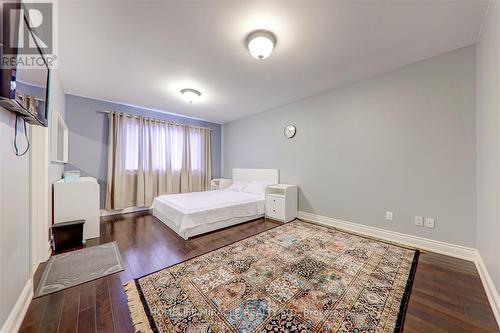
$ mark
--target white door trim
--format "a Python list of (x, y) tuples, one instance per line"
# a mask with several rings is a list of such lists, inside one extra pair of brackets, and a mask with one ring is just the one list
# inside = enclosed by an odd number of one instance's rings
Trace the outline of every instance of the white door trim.
[(50, 219), (49, 202), (48, 165), (49, 165), (49, 142), (48, 129), (40, 126), (31, 126), (30, 135), (31, 139), (30, 160), (30, 234), (31, 270), (32, 275), (39, 263), (44, 262), (48, 259), (48, 231)]

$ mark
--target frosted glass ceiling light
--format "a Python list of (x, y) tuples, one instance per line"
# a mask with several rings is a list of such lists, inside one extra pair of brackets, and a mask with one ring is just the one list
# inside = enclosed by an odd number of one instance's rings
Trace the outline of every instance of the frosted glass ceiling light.
[(186, 102), (190, 103), (194, 103), (195, 102), (200, 98), (201, 94), (202, 93), (194, 89), (186, 88), (180, 91), (182, 95)]
[(271, 54), (276, 43), (276, 38), (272, 32), (264, 30), (258, 30), (249, 34), (247, 38), (247, 46), (250, 53), (254, 58), (261, 60), (267, 58)]

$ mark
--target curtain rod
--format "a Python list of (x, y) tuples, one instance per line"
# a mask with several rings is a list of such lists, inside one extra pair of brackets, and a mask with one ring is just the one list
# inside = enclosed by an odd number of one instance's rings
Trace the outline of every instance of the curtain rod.
[[(183, 124), (172, 121), (169, 121), (151, 117), (147, 116), (144, 116), (145, 119), (152, 120), (156, 122), (165, 123), (180, 126), (187, 126), (193, 128), (203, 129), (207, 129), (211, 131), (214, 131), (210, 128), (208, 127), (197, 126), (189, 124)], [(108, 114), (108, 117), (111, 112), (115, 112), (127, 117), (139, 119), (142, 116), (127, 113), (123, 112), (119, 112), (107, 110), (101, 111), (103, 110), (97, 110), (98, 113), (101, 113)]]

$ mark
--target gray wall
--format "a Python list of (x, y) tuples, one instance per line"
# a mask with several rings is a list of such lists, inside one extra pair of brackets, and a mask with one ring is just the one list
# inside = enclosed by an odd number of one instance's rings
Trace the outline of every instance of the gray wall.
[[(230, 178), (232, 167), (279, 168), (281, 182), (299, 185), (299, 210), (307, 212), (466, 246), (474, 246), (475, 240), (475, 56), (474, 47), (468, 47), (385, 73), (337, 90), (327, 92), (265, 112), (224, 124), (224, 175)], [(435, 230), (414, 226), (414, 215), (435, 217), (436, 226)], [(298, 134), (291, 141), (284, 138), (283, 129), (286, 124), (296, 124)], [(385, 210), (394, 211), (394, 222), (385, 221)]]
[[(29, 153), (22, 157), (17, 157), (14, 152), (12, 146), (13, 133), (12, 126), (14, 122), (15, 114), (0, 108), (0, 265), (1, 269), (0, 280), (0, 327), (2, 327), (30, 276), (30, 192)], [(20, 146), (25, 147), (24, 135), (20, 133), (19, 140)]]
[(187, 124), (208, 127), (213, 130), (211, 139), (212, 157), (212, 177), (219, 177), (221, 172), (221, 125), (207, 122), (129, 106), (66, 94), (66, 121), (69, 131), (69, 164), (65, 165), (65, 170), (72, 169), (80, 169), (83, 175), (88, 175), (97, 178), (100, 184), (101, 202), (101, 208), (104, 207), (106, 189), (108, 140), (108, 120), (107, 115), (96, 111), (112, 110), (153, 117)]
[(500, 152), (499, 148), (500, 136), (500, 96), (499, 89), (500, 67), (500, 2), (492, 1), (485, 21), (477, 48), (477, 131), (477, 242), (477, 247), (492, 279), (496, 286), (496, 289), (500, 291), (500, 207), (499, 203), (500, 193)]

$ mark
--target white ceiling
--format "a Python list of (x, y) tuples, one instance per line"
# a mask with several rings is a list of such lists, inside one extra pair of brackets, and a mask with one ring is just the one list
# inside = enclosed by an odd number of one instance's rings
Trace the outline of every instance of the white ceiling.
[[(59, 65), (62, 82), (67, 93), (136, 105), (223, 123), (284, 104), (364, 78), (445, 52), (472, 44), (476, 41), (488, 1), (400, 1), (268, 2), (156, 2), (139, 1), (59, 2)], [(268, 29), (275, 33), (278, 40), (275, 50), (269, 58), (260, 62), (250, 56), (244, 44), (246, 34), (257, 29)], [(179, 95), (181, 88), (193, 88), (202, 91), (202, 98), (197, 104), (189, 105)]]

